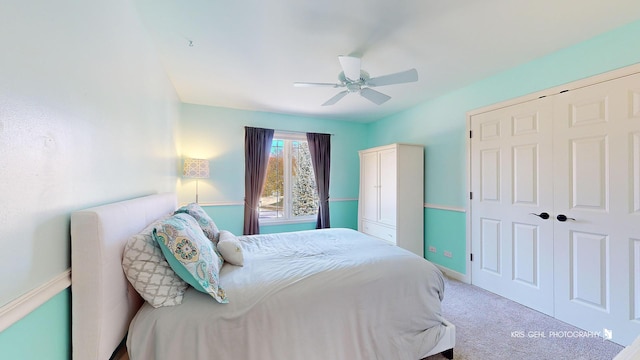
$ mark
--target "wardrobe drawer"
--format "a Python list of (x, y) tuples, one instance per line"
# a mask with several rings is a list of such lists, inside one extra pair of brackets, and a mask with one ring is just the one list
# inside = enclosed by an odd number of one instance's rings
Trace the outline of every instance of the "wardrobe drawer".
[(387, 241), (393, 244), (396, 244), (396, 229), (388, 227), (375, 223), (368, 222), (363, 220), (362, 227), (362, 232), (373, 236)]

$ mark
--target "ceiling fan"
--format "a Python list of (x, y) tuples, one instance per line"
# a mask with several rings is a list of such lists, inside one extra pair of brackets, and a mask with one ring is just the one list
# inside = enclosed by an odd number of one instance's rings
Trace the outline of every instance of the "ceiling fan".
[(294, 86), (299, 87), (323, 87), (346, 88), (321, 105), (324, 106), (333, 105), (349, 93), (358, 93), (363, 97), (378, 105), (381, 105), (392, 97), (372, 89), (374, 87), (404, 83), (413, 82), (418, 81), (418, 74), (416, 68), (400, 72), (371, 78), (367, 72), (361, 69), (361, 58), (350, 56), (338, 56), (339, 61), (343, 70), (338, 76), (340, 83), (323, 83), (301, 82), (294, 82)]

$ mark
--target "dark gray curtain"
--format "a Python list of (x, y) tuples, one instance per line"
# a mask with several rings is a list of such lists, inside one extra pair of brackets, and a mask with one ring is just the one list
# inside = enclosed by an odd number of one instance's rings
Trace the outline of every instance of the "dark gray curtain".
[(248, 235), (259, 234), (259, 202), (266, 175), (274, 131), (271, 129), (266, 129), (249, 127), (245, 127), (245, 193), (244, 216), (244, 225), (243, 234)]
[(316, 229), (330, 228), (329, 197), (329, 186), (330, 168), (331, 146), (330, 144), (331, 134), (307, 133), (306, 135), (312, 161), (316, 181), (319, 200), (319, 206)]

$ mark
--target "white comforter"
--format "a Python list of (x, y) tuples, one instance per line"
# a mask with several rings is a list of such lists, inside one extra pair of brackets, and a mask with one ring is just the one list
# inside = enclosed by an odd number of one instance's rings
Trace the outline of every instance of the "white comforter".
[(245, 267), (224, 264), (220, 278), (229, 299), (229, 304), (220, 304), (210, 297), (191, 288), (187, 292), (182, 305), (155, 309), (145, 303), (130, 325), (127, 346), (132, 360), (163, 359), (305, 360), (353, 360), (358, 359), (417, 360), (434, 346), (444, 333), (441, 305), (444, 283), (441, 272), (431, 263), (409, 252), (380, 240), (349, 229), (328, 229), (241, 237), (245, 257)]

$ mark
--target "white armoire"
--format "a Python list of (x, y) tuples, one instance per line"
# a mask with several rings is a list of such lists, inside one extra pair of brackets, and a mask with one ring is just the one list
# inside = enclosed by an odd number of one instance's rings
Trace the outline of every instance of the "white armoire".
[(407, 144), (392, 144), (360, 151), (360, 183), (358, 221), (358, 230), (362, 232), (384, 240), (408, 250), (424, 258), (424, 237), (423, 233), (424, 211), (424, 146)]

